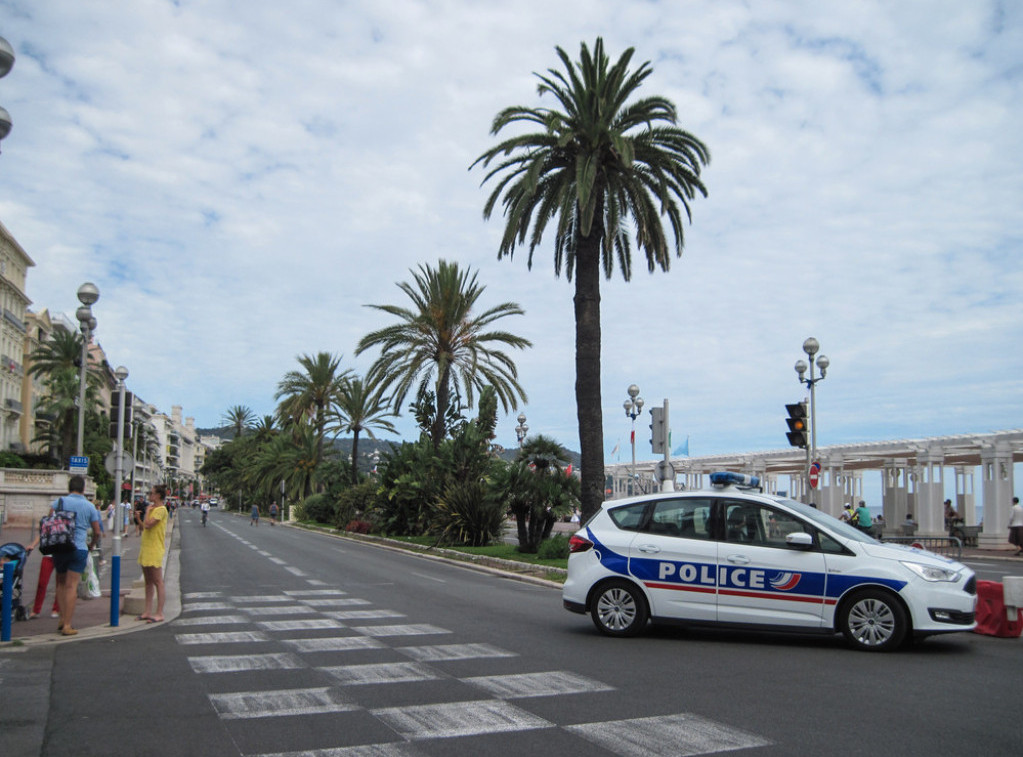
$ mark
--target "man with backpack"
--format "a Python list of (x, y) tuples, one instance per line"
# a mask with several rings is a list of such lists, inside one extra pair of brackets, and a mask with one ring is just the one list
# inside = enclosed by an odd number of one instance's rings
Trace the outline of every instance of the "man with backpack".
[(82, 475), (71, 475), (68, 484), (69, 494), (54, 501), (51, 505), (53, 511), (60, 510), (74, 514), (74, 550), (53, 553), (52, 557), (56, 576), (56, 595), (59, 611), (59, 623), (57, 632), (67, 637), (79, 633), (72, 626), (78, 583), (85, 570), (90, 548), (99, 546), (101, 537), (99, 512), (84, 496), (85, 480)]

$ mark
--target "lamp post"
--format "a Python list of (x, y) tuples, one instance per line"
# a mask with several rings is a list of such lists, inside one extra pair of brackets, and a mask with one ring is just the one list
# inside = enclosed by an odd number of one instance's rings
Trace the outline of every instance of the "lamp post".
[[(794, 368), (798, 375), (799, 382), (807, 385), (810, 395), (810, 443), (807, 449), (807, 492), (809, 492), (809, 483), (810, 465), (817, 459), (816, 440), (815, 389), (817, 383), (825, 378), (830, 362), (826, 355), (818, 354), (820, 347), (818, 340), (809, 336), (802, 345), (804, 351), (808, 357), (809, 363), (801, 359), (796, 362)], [(820, 377), (815, 377), (815, 366), (820, 369)], [(809, 378), (805, 377), (809, 370)]]
[(518, 424), (515, 428), (518, 443), (520, 448), (521, 448), (526, 437), (529, 428), (526, 422), (527, 419), (524, 413), (520, 413), (517, 417)]
[(123, 474), (126, 460), (123, 448), (125, 411), (126, 398), (125, 393), (125, 381), (129, 374), (128, 369), (122, 365), (115, 370), (118, 394), (118, 417), (116, 435), (114, 475), (115, 492), (114, 499), (113, 549), (111, 563), (111, 589), (110, 626), (115, 627), (119, 625), (120, 603), (120, 568), (122, 543), (123, 517), (120, 518)]
[[(15, 61), (14, 50), (7, 40), (0, 36), (0, 78), (5, 77), (11, 70)], [(0, 140), (2, 140), (10, 133), (12, 126), (11, 116), (7, 110), (0, 106)]]
[(632, 468), (631, 475), (634, 483), (636, 476), (636, 454), (635, 431), (635, 419), (640, 416), (645, 401), (639, 396), (640, 390), (636, 384), (631, 384), (627, 390), (629, 397), (623, 404), (626, 416), (630, 418), (632, 422), (631, 439)]
[(86, 382), (88, 358), (88, 347), (92, 334), (96, 330), (97, 323), (92, 313), (91, 307), (99, 298), (99, 289), (89, 281), (80, 286), (77, 292), (77, 296), (82, 305), (76, 312), (76, 317), (79, 322), (83, 339), (82, 346), (78, 411), (79, 413), (78, 422), (76, 454), (81, 457), (84, 453), (84, 429)]

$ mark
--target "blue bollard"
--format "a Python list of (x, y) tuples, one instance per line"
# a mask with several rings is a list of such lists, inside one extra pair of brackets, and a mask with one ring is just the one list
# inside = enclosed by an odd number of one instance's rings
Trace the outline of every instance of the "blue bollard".
[(117, 554), (111, 557), (111, 593), (110, 616), (110, 625), (116, 628), (119, 624), (119, 597), (120, 575), (120, 566), (121, 556)]
[(8, 642), (11, 640), (12, 600), (14, 569), (18, 561), (13, 561), (2, 565), (2, 584), (3, 588), (2, 607), (0, 607), (0, 642)]

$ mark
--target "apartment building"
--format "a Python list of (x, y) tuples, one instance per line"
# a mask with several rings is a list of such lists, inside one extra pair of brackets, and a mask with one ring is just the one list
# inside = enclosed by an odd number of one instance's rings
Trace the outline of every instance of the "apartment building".
[(19, 450), (25, 448), (21, 433), (23, 410), (22, 385), (25, 374), (23, 358), (27, 329), (25, 320), (27, 307), (32, 303), (25, 293), (27, 270), (35, 264), (2, 223), (0, 223), (0, 450)]

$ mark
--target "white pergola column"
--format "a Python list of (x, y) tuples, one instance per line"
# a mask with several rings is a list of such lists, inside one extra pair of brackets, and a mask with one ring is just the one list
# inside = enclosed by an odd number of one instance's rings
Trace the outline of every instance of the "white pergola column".
[(981, 450), (981, 468), (983, 507), (984, 511), (983, 528), (978, 541), (978, 546), (982, 548), (997, 548), (1012, 549), (1008, 542), (1008, 520), (1014, 488), (1012, 450), (1008, 444), (998, 442)]
[(818, 505), (822, 511), (837, 518), (842, 512), (844, 501), (844, 486), (845, 474), (843, 468), (843, 458), (839, 456), (829, 456), (822, 459), (822, 472)]
[(886, 523), (891, 526), (897, 526), (904, 521), (906, 515), (910, 510), (908, 486), (907, 460), (890, 459), (885, 461), (883, 467), (883, 512)]
[(922, 536), (939, 536), (948, 535), (945, 529), (943, 504), (944, 496), (943, 465), (944, 455), (940, 450), (929, 449), (918, 454), (917, 458), (918, 464), (915, 470), (915, 494), (913, 506), (917, 509), (913, 511), (915, 520), (919, 523), (918, 533)]
[(955, 466), (955, 489), (956, 493), (955, 506), (957, 511), (967, 526), (978, 525), (977, 521), (974, 482), (975, 468), (968, 469), (964, 466)]

